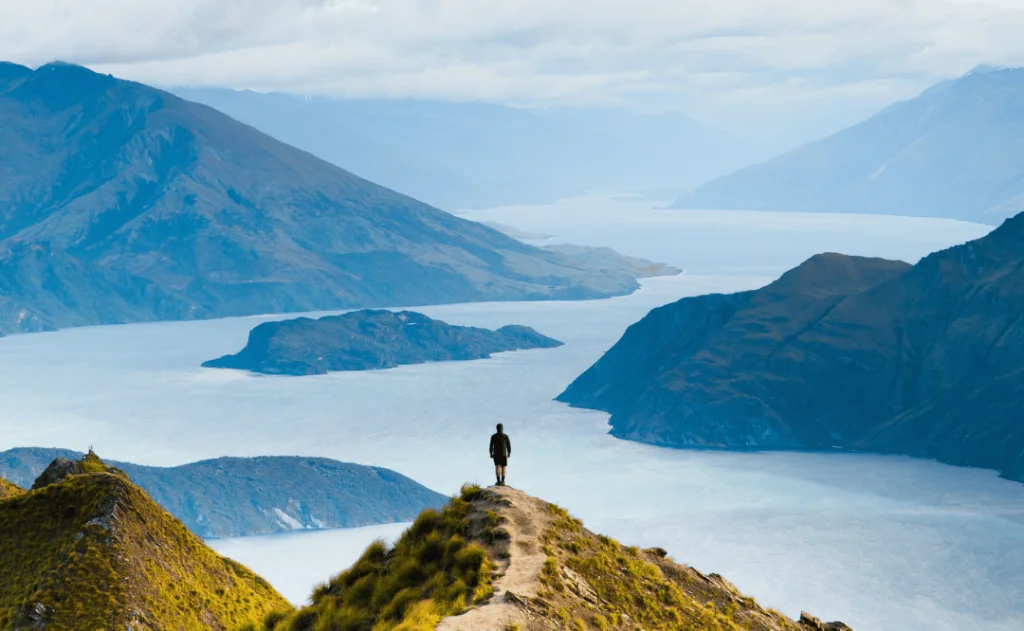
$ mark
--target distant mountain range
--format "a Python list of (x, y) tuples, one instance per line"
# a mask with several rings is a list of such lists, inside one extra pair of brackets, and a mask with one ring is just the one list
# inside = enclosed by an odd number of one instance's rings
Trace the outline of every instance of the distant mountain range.
[(1024, 253), (1024, 214), (1020, 214), (979, 240), (935, 253), (915, 264), (830, 254), (816, 256), (761, 290), (687, 298), (655, 310), (628, 330), (619, 342), (557, 398), (572, 405), (608, 411), (615, 436), (663, 445), (735, 448), (839, 448), (930, 457), (954, 464), (997, 469), (1010, 478), (1024, 480)]
[[(444, 505), (445, 497), (391, 470), (319, 458), (293, 457), (255, 457), (251, 458), (221, 458), (165, 468), (110, 461), (111, 465), (125, 472), (159, 504), (198, 535), (207, 538), (256, 535), (305, 529), (343, 528), (409, 521), (425, 509)], [(45, 448), (16, 448), (0, 453), (0, 477), (27, 489), (55, 459), (80, 460), (84, 454), (65, 449)], [(0, 485), (0, 499), (5, 490)]]
[(464, 103), (414, 100), (348, 100), (246, 91), (178, 88), (173, 91), (184, 98), (206, 104), (264, 132), (370, 180), (446, 209), (548, 202), (597, 190), (645, 192), (668, 200), (704, 182), (766, 157), (738, 138), (679, 113), (647, 115), (616, 108), (568, 108), (526, 109), (479, 102)]
[(940, 83), (913, 99), (892, 105), (866, 121), (831, 136), (711, 182), (678, 199), (675, 208), (775, 210), (894, 214), (945, 217), (993, 224), (1024, 210), (1024, 69), (979, 68), (958, 79)]
[(137, 83), (123, 81), (76, 66), (56, 63), (35, 69), (0, 63), (0, 333), (102, 323), (211, 317), (260, 313), (483, 300), (586, 298), (628, 293), (638, 286), (630, 276), (582, 269), (557, 254), (537, 250), (482, 225), (466, 221), (372, 183), (263, 134), (212, 109)]
[(245, 347), (238, 353), (203, 362), (203, 367), (237, 369), (276, 375), (304, 375), (325, 374), (329, 371), (346, 371), (383, 369), (428, 362), (484, 359), (495, 353), (516, 350), (560, 347), (563, 343), (522, 325), (506, 325), (496, 330), (454, 325), (412, 311), (359, 310), (340, 315), (323, 317), (318, 319), (302, 318), (262, 323), (251, 330)]

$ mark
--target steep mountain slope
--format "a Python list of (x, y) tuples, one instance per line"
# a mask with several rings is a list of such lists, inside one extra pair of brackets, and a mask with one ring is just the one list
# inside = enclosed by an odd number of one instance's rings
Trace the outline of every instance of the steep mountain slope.
[(497, 299), (583, 298), (628, 293), (637, 283), (623, 274), (582, 270), (553, 253), (536, 250), (484, 226), (462, 220), (360, 178), (262, 134), (214, 110), (140, 84), (118, 80), (75, 66), (54, 63), (32, 71), (8, 64), (0, 70), (0, 288), (0, 331), (28, 331), (84, 324), (355, 307)]
[[(445, 497), (391, 470), (319, 458), (287, 457), (256, 457), (252, 458), (221, 458), (166, 468), (111, 461), (166, 510), (180, 520), (194, 533), (205, 538), (255, 535), (303, 529), (341, 528), (410, 521), (424, 509), (444, 505)], [(27, 488), (55, 458), (78, 460), (83, 454), (69, 450), (46, 448), (17, 448), (0, 453), (0, 477)]]
[(270, 374), (299, 375), (325, 374), (329, 371), (385, 369), (403, 365), (429, 362), (467, 360), (488, 358), (494, 353), (523, 349), (554, 348), (564, 344), (526, 326), (506, 325), (496, 330), (454, 325), (412, 311), (360, 310), (336, 316), (328, 316), (317, 319), (303, 318), (262, 323), (250, 331), (246, 346), (235, 354), (204, 362), (203, 367), (238, 369)]
[(91, 454), (81, 461), (56, 464), (45, 473), (47, 485), (39, 481), (29, 493), (0, 501), (0, 629), (45, 629), (75, 631), (83, 629), (128, 629), (138, 631), (233, 630), (267, 616), (270, 612), (287, 608), (287, 603), (262, 579), (240, 565), (218, 556), (116, 469), (109, 468)]
[(701, 186), (675, 203), (677, 208), (778, 210), (899, 214), (955, 218), (993, 224), (1024, 210), (1024, 69), (978, 69), (956, 80), (940, 83), (913, 99), (893, 105), (868, 120), (829, 137)]
[(189, 100), (205, 103), (275, 137), (369, 179), (447, 209), (547, 202), (596, 190), (649, 191), (672, 197), (701, 183), (752, 162), (758, 157), (742, 140), (679, 113), (646, 115), (622, 109), (590, 108), (525, 109), (492, 104), (405, 100), (349, 100), (216, 89), (180, 89), (174, 92)]
[(564, 510), (509, 487), (467, 487), (442, 512), (424, 512), (392, 548), (376, 541), (355, 565), (315, 591), (310, 605), (287, 615), (267, 619), (267, 631), (298, 631), (312, 628), (387, 631), (492, 631), (564, 629), (591, 629), (723, 631), (849, 631), (841, 622), (824, 624), (805, 613), (798, 622), (760, 606), (716, 574), (706, 575), (670, 560), (662, 549), (640, 550), (590, 532)]
[(24, 489), (0, 477), (0, 500), (6, 499), (24, 494)]
[(655, 310), (638, 323), (596, 364), (574, 382), (558, 399), (574, 405), (609, 411), (615, 436), (672, 446), (849, 448), (931, 457), (955, 464), (992, 468), (1024, 480), (1024, 426), (1020, 421), (1024, 374), (1024, 218), (1021, 213), (981, 239), (932, 254), (910, 268), (900, 263), (828, 255), (815, 257), (762, 290), (740, 294), (685, 299)]

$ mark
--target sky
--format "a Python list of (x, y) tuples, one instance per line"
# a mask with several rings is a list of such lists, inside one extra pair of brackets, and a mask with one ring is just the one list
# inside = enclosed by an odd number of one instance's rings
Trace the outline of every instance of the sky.
[(159, 86), (216, 86), (339, 96), (491, 101), (514, 105), (618, 105), (646, 111), (677, 110), (752, 138), (809, 139), (856, 121), (894, 101), (914, 96), (930, 84), (962, 74), (978, 64), (1024, 65), (1024, 0), (575, 0), (74, 0), (0, 0), (0, 58), (33, 66), (60, 59)]

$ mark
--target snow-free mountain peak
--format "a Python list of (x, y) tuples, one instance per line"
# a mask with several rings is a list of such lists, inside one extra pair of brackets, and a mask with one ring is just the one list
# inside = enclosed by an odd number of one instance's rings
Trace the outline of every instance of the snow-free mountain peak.
[(638, 286), (630, 275), (586, 270), (479, 224), (463, 220), (371, 182), (270, 137), (215, 110), (138, 83), (124, 81), (75, 65), (49, 64), (32, 71), (8, 64), (0, 73), (0, 332), (33, 331), (88, 324), (482, 300), (581, 298), (626, 294)]
[(685, 208), (874, 213), (945, 217), (994, 224), (1024, 209), (1024, 68), (982, 68), (931, 87), (915, 98), (892, 105), (867, 120), (823, 139), (711, 182), (680, 198), (674, 207)]

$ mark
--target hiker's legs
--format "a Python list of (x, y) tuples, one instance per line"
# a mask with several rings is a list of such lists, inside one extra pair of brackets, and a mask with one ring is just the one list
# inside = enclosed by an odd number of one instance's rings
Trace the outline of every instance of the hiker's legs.
[(504, 468), (497, 464), (495, 468), (496, 472), (496, 484), (500, 484), (502, 481), (503, 473), (503, 469)]
[(508, 467), (504, 466), (500, 466), (500, 480), (503, 485), (505, 482), (506, 468)]

